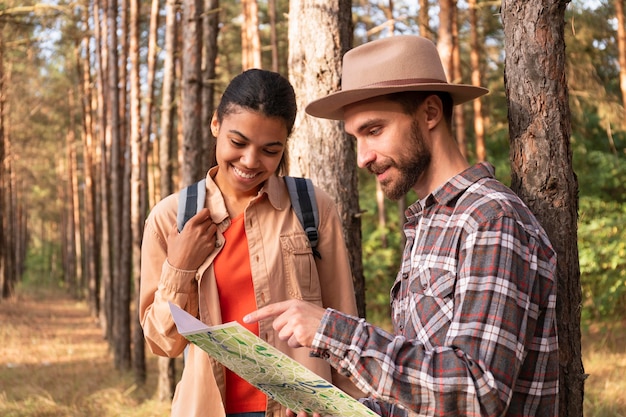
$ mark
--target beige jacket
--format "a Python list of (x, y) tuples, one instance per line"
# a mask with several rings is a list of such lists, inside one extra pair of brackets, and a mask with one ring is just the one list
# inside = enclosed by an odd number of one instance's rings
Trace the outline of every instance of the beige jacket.
[[(292, 298), (308, 300), (322, 306), (336, 309), (356, 316), (356, 306), (351, 273), (340, 221), (334, 204), (326, 193), (316, 187), (316, 196), (320, 217), (318, 246), (322, 259), (314, 258), (308, 239), (291, 207), (289, 194), (282, 178), (273, 175), (245, 210), (245, 228), (248, 241), (253, 284), (258, 307)], [(196, 272), (174, 269), (167, 261), (167, 235), (176, 221), (178, 194), (168, 196), (154, 207), (146, 221), (142, 249), (140, 302), (139, 313), (147, 344), (154, 354), (170, 357), (179, 357), (189, 342), (178, 333), (171, 317), (168, 302), (172, 302), (210, 326), (222, 323), (218, 295), (212, 262), (224, 243), (223, 231), (229, 227), (230, 221), (222, 195), (213, 180), (215, 168), (207, 173), (207, 194), (205, 206), (209, 208), (213, 222), (218, 225), (217, 248), (204, 262)], [(194, 345), (190, 345), (181, 380), (177, 386), (172, 406), (172, 416), (193, 416), (224, 417), (224, 371), (222, 366)], [(260, 337), (320, 375), (354, 396), (360, 396), (360, 392), (344, 377), (339, 375), (322, 359), (310, 357), (307, 348), (293, 349), (278, 338), (271, 326), (271, 319), (259, 323)], [(274, 401), (268, 399), (266, 416), (284, 417), (285, 409)]]

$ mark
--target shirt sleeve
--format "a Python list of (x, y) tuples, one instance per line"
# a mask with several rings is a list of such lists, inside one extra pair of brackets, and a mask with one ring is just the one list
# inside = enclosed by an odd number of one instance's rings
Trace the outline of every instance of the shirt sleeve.
[[(522, 404), (541, 404), (540, 397), (547, 391), (558, 392), (552, 374), (547, 381), (546, 360), (554, 351), (556, 340), (554, 321), (555, 297), (552, 280), (541, 279), (543, 274), (555, 267), (551, 250), (543, 251), (542, 244), (512, 218), (496, 218), (488, 221), (466, 234), (460, 242), (457, 265), (447, 271), (454, 275), (453, 285), (436, 287), (442, 277), (430, 270), (427, 262), (422, 263), (405, 296), (393, 302), (405, 305), (407, 318), (404, 324), (406, 334), (391, 334), (364, 321), (329, 309), (326, 313), (313, 342), (313, 354), (323, 357), (343, 374), (348, 376), (384, 410), (379, 412), (383, 416), (404, 416), (406, 409), (422, 414), (435, 416), (454, 415), (495, 416), (503, 414), (510, 405), (515, 384), (528, 385), (516, 388), (528, 391), (515, 400)], [(520, 368), (527, 357), (536, 361), (525, 374), (520, 380)], [(441, 262), (431, 268), (442, 270)]]
[(176, 357), (181, 354), (188, 342), (185, 338), (178, 333), (170, 312), (169, 301), (186, 310), (192, 315), (197, 316), (197, 294), (196, 271), (186, 271), (172, 267), (167, 260), (167, 253), (166, 234), (174, 220), (167, 219), (161, 212), (163, 207), (157, 206), (147, 220), (142, 243), (142, 255), (139, 315), (146, 342), (151, 351), (159, 356)]

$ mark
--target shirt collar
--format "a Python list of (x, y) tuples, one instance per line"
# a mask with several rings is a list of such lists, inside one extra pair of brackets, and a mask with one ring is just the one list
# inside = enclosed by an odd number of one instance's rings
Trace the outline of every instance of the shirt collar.
[(417, 201), (407, 208), (407, 218), (412, 215), (417, 215), (425, 208), (435, 204), (446, 205), (466, 190), (473, 184), (484, 178), (495, 178), (495, 169), (493, 165), (487, 162), (480, 162), (470, 167), (451, 178), (445, 183), (436, 189), (430, 194), (424, 198)]
[[(223, 197), (219, 188), (215, 182), (214, 178), (219, 168), (218, 166), (214, 166), (208, 172), (206, 177), (207, 187), (207, 191), (212, 220), (217, 223), (221, 222), (229, 217)], [(277, 210), (281, 210), (288, 205), (288, 198), (283, 191), (284, 185), (281, 180), (275, 175), (271, 175), (266, 181), (253, 200), (257, 200), (263, 198), (267, 198), (271, 205)]]

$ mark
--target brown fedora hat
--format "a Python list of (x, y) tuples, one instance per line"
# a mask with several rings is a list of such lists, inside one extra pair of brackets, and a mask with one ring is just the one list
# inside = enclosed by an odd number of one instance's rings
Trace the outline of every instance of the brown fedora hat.
[(348, 51), (343, 57), (342, 90), (309, 103), (304, 110), (309, 114), (316, 117), (339, 120), (343, 119), (343, 108), (347, 105), (370, 98), (401, 91), (429, 91), (450, 93), (455, 105), (470, 101), (489, 92), (486, 88), (463, 84), (448, 84), (437, 49), (433, 42), (425, 38), (413, 35), (400, 35), (381, 39), (366, 43)]

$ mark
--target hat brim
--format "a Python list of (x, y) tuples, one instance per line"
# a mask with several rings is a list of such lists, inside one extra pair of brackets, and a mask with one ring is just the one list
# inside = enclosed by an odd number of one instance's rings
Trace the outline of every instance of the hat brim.
[(336, 92), (322, 98), (313, 101), (306, 106), (305, 111), (310, 115), (321, 118), (336, 120), (344, 120), (343, 110), (345, 106), (372, 98), (392, 93), (409, 91), (449, 92), (455, 106), (477, 98), (488, 93), (488, 89), (481, 87), (463, 84), (430, 83), (426, 84), (399, 85), (391, 86), (363, 88)]

